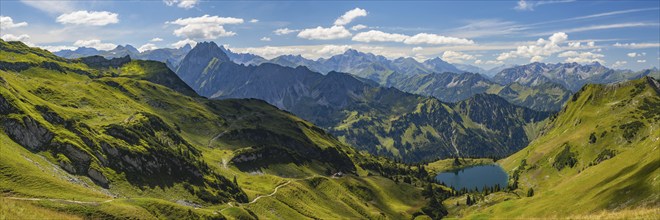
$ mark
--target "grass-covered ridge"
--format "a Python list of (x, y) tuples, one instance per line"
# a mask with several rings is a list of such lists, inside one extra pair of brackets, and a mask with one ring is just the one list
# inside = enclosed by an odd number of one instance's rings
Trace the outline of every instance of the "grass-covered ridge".
[[(2, 214), (30, 217), (48, 217), (52, 213), (89, 218), (220, 218), (224, 216), (246, 218), (265, 217), (374, 218), (382, 216), (393, 218), (412, 218), (427, 202), (420, 193), (418, 179), (404, 183), (397, 180), (414, 172), (400, 165), (356, 151), (310, 123), (259, 100), (209, 100), (196, 95), (162, 63), (118, 58), (110, 60), (96, 58), (62, 59), (40, 49), (30, 48), (19, 42), (0, 42), (0, 140), (2, 144), (0, 166), (0, 193), (7, 205), (29, 208), (26, 212), (2, 207)], [(341, 172), (345, 175), (332, 175)]]
[[(528, 147), (513, 155), (498, 162), (511, 174), (510, 184), (518, 187), (510, 193), (500, 193), (492, 194), (479, 201), (476, 206), (454, 208), (455, 199), (445, 201), (452, 215), (463, 217), (564, 217), (575, 218), (579, 216), (605, 218), (647, 218), (660, 208), (660, 168), (660, 107), (660, 82), (650, 77), (640, 79), (613, 85), (587, 85), (573, 96), (561, 112), (551, 119), (540, 137), (532, 142)], [(529, 196), (531, 188), (534, 195)]]

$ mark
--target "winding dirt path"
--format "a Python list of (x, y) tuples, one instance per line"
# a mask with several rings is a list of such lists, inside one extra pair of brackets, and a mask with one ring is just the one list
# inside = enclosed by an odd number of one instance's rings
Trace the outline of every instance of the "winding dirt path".
[[(258, 196), (251, 201), (247, 203), (241, 203), (235, 202), (238, 206), (249, 205), (254, 203), (258, 201), (259, 199), (267, 197), (271, 197), (275, 195), (278, 191), (279, 189), (288, 185), (292, 182), (295, 181), (305, 180), (314, 178), (318, 177), (322, 177), (319, 175), (315, 175), (313, 176), (302, 178), (297, 178), (288, 180), (286, 183), (278, 185), (279, 186), (275, 187), (272, 193), (266, 195), (262, 195)], [(228, 202), (229, 207), (225, 207), (218, 212), (221, 212), (229, 208), (234, 207), (231, 202)]]

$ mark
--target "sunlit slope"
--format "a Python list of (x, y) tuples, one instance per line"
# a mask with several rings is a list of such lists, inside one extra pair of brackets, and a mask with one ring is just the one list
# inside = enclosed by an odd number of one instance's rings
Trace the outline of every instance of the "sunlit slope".
[[(426, 203), (418, 188), (379, 176), (382, 160), (357, 152), (310, 123), (258, 100), (208, 100), (195, 94), (162, 63), (121, 58), (109, 60), (96, 58), (72, 60), (59, 58), (46, 51), (28, 47), (21, 43), (0, 41), (0, 136), (2, 155), (0, 162), (0, 196), (14, 207), (27, 207), (28, 211), (18, 211), (8, 206), (1, 209), (3, 216), (48, 217), (52, 212), (89, 218), (179, 218), (266, 217), (278, 214), (277, 210), (259, 208), (272, 201), (290, 207), (282, 210), (284, 216), (309, 216), (324, 218), (372, 218), (383, 215), (390, 218), (409, 218)], [(319, 198), (329, 198), (340, 192), (343, 199), (314, 203)], [(324, 182), (324, 190), (317, 190), (310, 181)], [(330, 176), (338, 171), (346, 174), (339, 179)], [(271, 197), (256, 198), (273, 193)], [(327, 212), (334, 209), (342, 212)]]
[[(480, 206), (471, 207), (455, 214), (459, 216), (506, 217), (567, 217), (594, 213), (593, 216), (607, 216), (608, 214), (632, 217), (637, 216), (637, 209), (649, 214), (657, 211), (660, 205), (660, 101), (658, 81), (648, 77), (641, 79), (614, 85), (587, 85), (577, 93), (567, 105), (547, 126), (544, 134), (521, 151), (499, 162), (511, 174), (519, 173), (518, 190), (513, 191), (522, 198), (492, 203), (497, 197), (490, 197), (491, 202), (482, 202)], [(534, 197), (525, 197), (531, 187), (534, 191)]]

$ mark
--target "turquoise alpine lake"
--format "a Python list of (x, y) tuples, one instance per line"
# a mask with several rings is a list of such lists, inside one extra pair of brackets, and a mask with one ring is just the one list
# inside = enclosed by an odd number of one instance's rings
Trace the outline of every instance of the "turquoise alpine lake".
[(484, 186), (490, 187), (499, 184), (503, 188), (507, 186), (508, 179), (508, 175), (499, 165), (480, 165), (439, 173), (435, 178), (437, 182), (442, 183), (457, 190), (464, 188), (471, 190), (477, 188), (480, 192)]

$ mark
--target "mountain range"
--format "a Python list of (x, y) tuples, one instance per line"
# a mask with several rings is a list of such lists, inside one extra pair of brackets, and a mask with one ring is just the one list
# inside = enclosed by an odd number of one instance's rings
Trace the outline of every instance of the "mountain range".
[(385, 57), (350, 49), (341, 54), (326, 59), (322, 58), (315, 60), (307, 59), (299, 55), (283, 55), (270, 60), (251, 54), (233, 52), (220, 46), (233, 62), (248, 65), (256, 65), (264, 63), (273, 63), (284, 66), (293, 67), (304, 66), (313, 71), (325, 74), (332, 71), (351, 73), (356, 76), (372, 80), (383, 86), (392, 87), (411, 93), (436, 97), (443, 102), (455, 102), (464, 100), (474, 95), (485, 93), (499, 95), (514, 104), (541, 111), (559, 111), (570, 95), (586, 83), (605, 84), (640, 78), (647, 75), (660, 77), (660, 72), (656, 69), (649, 69), (635, 72), (628, 70), (616, 70), (607, 68), (597, 63), (590, 64), (564, 63), (551, 64), (537, 63), (517, 66), (509, 65), (501, 65), (488, 70), (465, 64), (450, 64), (437, 57), (420, 63), (411, 58), (401, 58), (390, 60)]
[[(606, 84), (635, 79), (648, 75), (660, 77), (660, 72), (657, 68), (637, 71), (610, 69), (597, 63), (588, 64), (568, 63), (547, 64), (543, 63), (533, 63), (525, 65), (501, 65), (488, 70), (467, 64), (450, 64), (437, 57), (420, 63), (412, 58), (399, 58), (391, 60), (381, 56), (350, 49), (341, 54), (315, 60), (305, 58), (299, 55), (282, 55), (269, 60), (254, 54), (244, 53), (236, 53), (219, 45), (219, 47), (233, 63), (248, 65), (259, 65), (265, 63), (272, 63), (289, 67), (304, 66), (315, 72), (326, 74), (332, 71), (349, 73), (359, 77), (374, 81), (383, 86), (392, 87), (408, 92), (423, 95), (433, 96), (444, 102), (457, 102), (477, 94), (487, 93), (499, 95), (514, 104), (541, 111), (558, 111), (570, 95), (587, 83)], [(177, 49), (158, 49), (141, 53), (131, 45), (120, 46), (110, 51), (102, 51), (82, 47), (74, 51), (67, 50), (56, 52), (56, 55), (67, 58), (77, 58), (83, 56), (99, 55), (110, 58), (128, 55), (135, 59), (154, 60), (164, 62), (172, 69), (176, 69), (184, 57), (191, 49), (190, 45)], [(479, 73), (479, 76), (469, 73)]]
[(541, 84), (547, 82), (551, 82), (559, 84), (572, 91), (575, 92), (582, 88), (585, 84), (606, 84), (642, 78), (647, 75), (658, 75), (659, 72), (657, 68), (643, 70), (636, 72), (628, 70), (615, 70), (606, 67), (597, 62), (591, 64), (583, 65), (576, 63), (565, 63), (549, 64), (537, 62), (505, 69), (501, 71), (493, 77), (493, 81), (504, 85), (515, 82), (527, 86), (532, 86)]
[(113, 49), (108, 51), (93, 49), (95, 48), (81, 47), (75, 50), (62, 50), (53, 53), (56, 55), (65, 58), (74, 59), (89, 56), (96, 56), (96, 55), (111, 59), (120, 57), (129, 56), (133, 59), (148, 60), (152, 60), (166, 63), (170, 69), (174, 69), (180, 62), (183, 58), (193, 47), (188, 44), (180, 48), (162, 48), (151, 50), (141, 52), (131, 45), (124, 45), (126, 46), (119, 45)]
[[(496, 95), (478, 95), (454, 104), (444, 103), (434, 98), (407, 93), (393, 88), (381, 87), (375, 82), (348, 74), (332, 71), (325, 75), (301, 66), (294, 68), (268, 63), (246, 66), (232, 62), (222, 49), (212, 42), (204, 42), (195, 46), (183, 60), (176, 71), (180, 77), (201, 95), (215, 99), (242, 98), (255, 98), (263, 100), (284, 110), (289, 111), (326, 129), (344, 142), (371, 153), (411, 161), (425, 161), (448, 156), (468, 156), (473, 157), (489, 155), (504, 156), (525, 146), (535, 135), (533, 127), (542, 121), (550, 114), (512, 105)], [(485, 116), (494, 113), (493, 117)]]

